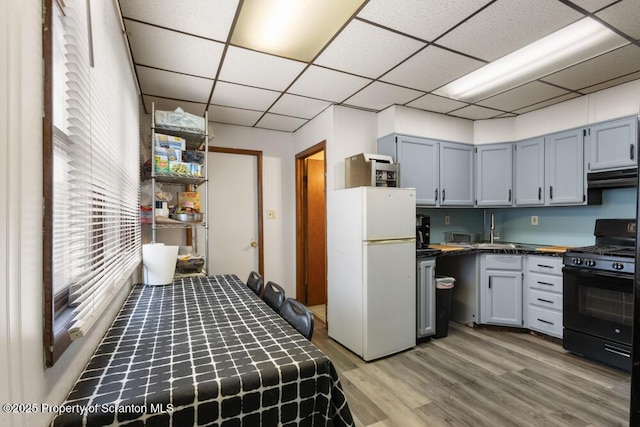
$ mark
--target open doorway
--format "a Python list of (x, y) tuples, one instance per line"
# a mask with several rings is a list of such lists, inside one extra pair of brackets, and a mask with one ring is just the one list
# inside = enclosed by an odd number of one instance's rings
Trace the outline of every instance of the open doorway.
[(296, 291), (299, 300), (311, 308), (315, 315), (326, 322), (327, 287), (326, 260), (326, 181), (325, 140), (296, 155)]

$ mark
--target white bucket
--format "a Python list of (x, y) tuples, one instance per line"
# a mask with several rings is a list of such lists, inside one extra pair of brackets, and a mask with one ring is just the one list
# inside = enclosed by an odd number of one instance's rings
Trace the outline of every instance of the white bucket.
[(175, 272), (178, 250), (179, 246), (166, 246), (162, 243), (152, 243), (150, 244), (144, 244), (142, 248), (144, 272), (143, 282), (148, 285), (164, 285), (172, 283)]

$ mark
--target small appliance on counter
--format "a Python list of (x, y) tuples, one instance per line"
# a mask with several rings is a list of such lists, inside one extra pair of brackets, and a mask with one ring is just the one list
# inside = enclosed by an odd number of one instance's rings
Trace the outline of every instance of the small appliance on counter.
[(416, 249), (425, 249), (429, 247), (430, 243), (430, 217), (422, 214), (416, 214)]
[(386, 187), (400, 187), (399, 176), (399, 164), (394, 163), (392, 156), (362, 153), (345, 158), (345, 188), (351, 188), (363, 186)]

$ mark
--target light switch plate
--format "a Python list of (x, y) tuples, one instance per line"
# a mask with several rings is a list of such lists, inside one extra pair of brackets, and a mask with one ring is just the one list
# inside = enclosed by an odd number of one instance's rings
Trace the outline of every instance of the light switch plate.
[(276, 214), (275, 210), (267, 210), (267, 218), (270, 219), (274, 219), (276, 218)]
[(450, 225), (450, 216), (446, 215), (444, 218), (445, 225)]
[(531, 217), (531, 225), (538, 225), (538, 216), (534, 216), (536, 215), (532, 216)]

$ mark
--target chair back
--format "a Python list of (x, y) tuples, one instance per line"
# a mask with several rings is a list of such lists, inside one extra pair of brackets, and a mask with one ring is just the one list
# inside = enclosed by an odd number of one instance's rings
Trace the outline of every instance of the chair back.
[(258, 273), (254, 271), (252, 271), (249, 276), (247, 280), (247, 285), (256, 295), (260, 296), (263, 286), (264, 280), (263, 282), (263, 277)]
[(280, 286), (272, 281), (268, 281), (265, 286), (262, 297), (265, 303), (278, 313), (286, 297), (284, 289)]
[(280, 309), (280, 315), (291, 325), (307, 339), (311, 340), (313, 332), (314, 322), (314, 317), (311, 311), (304, 305), (298, 301), (291, 298), (286, 298)]

